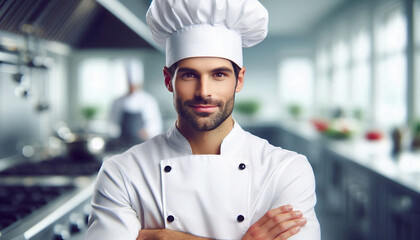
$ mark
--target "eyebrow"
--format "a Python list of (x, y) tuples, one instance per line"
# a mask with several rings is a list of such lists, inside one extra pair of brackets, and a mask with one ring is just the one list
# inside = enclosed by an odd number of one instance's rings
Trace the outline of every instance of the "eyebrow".
[(177, 70), (178, 73), (183, 72), (189, 72), (198, 73), (198, 71), (194, 69), (186, 67), (182, 67)]
[[(221, 67), (213, 69), (212, 68), (211, 72), (226, 72), (233, 73), (233, 70), (231, 68), (225, 67)], [(182, 68), (179, 68), (177, 72), (179, 73), (179, 72), (183, 73), (181, 72), (187, 72), (198, 73), (198, 71), (192, 68), (184, 67), (180, 67)]]
[(233, 70), (231, 68), (225, 67), (222, 67), (214, 69), (213, 68), (212, 72), (226, 72), (233, 73)]

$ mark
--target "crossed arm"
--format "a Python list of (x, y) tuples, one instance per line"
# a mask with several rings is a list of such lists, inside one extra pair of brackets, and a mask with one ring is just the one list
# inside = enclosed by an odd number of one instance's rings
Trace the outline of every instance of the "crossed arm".
[[(250, 227), (246, 233), (242, 238), (242, 240), (285, 240), (299, 232), (301, 227), (306, 224), (306, 219), (304, 219), (300, 211), (293, 211), (292, 206), (287, 205), (270, 210), (262, 217)], [(166, 229), (142, 229), (139, 233), (137, 240), (161, 240), (172, 239), (195, 240), (203, 240), (208, 239), (177, 231)]]

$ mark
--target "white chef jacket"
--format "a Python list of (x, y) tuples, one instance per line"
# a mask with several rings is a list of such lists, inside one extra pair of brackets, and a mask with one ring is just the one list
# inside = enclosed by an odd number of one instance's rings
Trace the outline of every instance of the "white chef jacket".
[(298, 234), (288, 239), (301, 240), (320, 240), (320, 228), (314, 209), (316, 201), (314, 176), (312, 169), (305, 156), (270, 145), (267, 141), (248, 133), (235, 123), (234, 127), (221, 144), (221, 155), (194, 155), (188, 142), (174, 125), (169, 131), (142, 144), (136, 145), (130, 149), (105, 161), (99, 173), (92, 201), (92, 208), (87, 235), (87, 239), (94, 240), (136, 239), (140, 229), (166, 228), (204, 237), (219, 239), (241, 239), (251, 225), (259, 219), (269, 210), (289, 203), (297, 210), (301, 210), (308, 222)]
[(152, 137), (162, 132), (162, 121), (160, 112), (158, 104), (154, 97), (146, 92), (142, 90), (138, 90), (130, 95), (123, 96), (117, 99), (113, 102), (110, 113), (110, 122), (118, 126), (119, 126), (122, 116), (124, 112), (134, 113), (141, 113), (144, 119), (145, 128), (150, 137)]

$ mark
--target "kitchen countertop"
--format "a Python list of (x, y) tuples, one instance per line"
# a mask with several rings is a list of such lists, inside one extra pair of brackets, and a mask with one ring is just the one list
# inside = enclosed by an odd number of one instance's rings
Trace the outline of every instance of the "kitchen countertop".
[(281, 120), (275, 121), (272, 120), (268, 121), (255, 121), (246, 125), (253, 126), (277, 126), (284, 130), (300, 137), (312, 143), (320, 144), (327, 149), (346, 159), (366, 168), (380, 175), (404, 186), (420, 194), (420, 152), (405, 151), (396, 157), (391, 157), (391, 142), (389, 138), (385, 137), (378, 141), (368, 141), (360, 135), (353, 136), (352, 138), (344, 140), (334, 140), (321, 135), (309, 121), (303, 121)]

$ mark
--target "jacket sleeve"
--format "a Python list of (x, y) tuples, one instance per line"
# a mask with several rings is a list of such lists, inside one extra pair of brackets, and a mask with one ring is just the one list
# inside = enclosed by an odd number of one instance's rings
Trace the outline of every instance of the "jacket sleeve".
[(299, 233), (288, 239), (291, 240), (320, 240), (320, 227), (315, 211), (316, 198), (315, 189), (315, 180), (313, 171), (306, 157), (302, 155), (296, 155), (296, 156), (288, 160), (287, 166), (279, 171), (276, 177), (278, 194), (274, 204), (273, 208), (288, 204), (292, 205), (294, 210), (299, 210), (303, 212), (303, 217), (307, 220), (307, 224), (303, 227), (301, 229)]
[(105, 161), (98, 175), (95, 188), (92, 199), (92, 211), (89, 220), (89, 225), (86, 237), (89, 240), (95, 240), (99, 239), (104, 240), (109, 240), (122, 239), (133, 240), (137, 238), (141, 225), (136, 212), (131, 206), (123, 176), (114, 162), (110, 159)]

